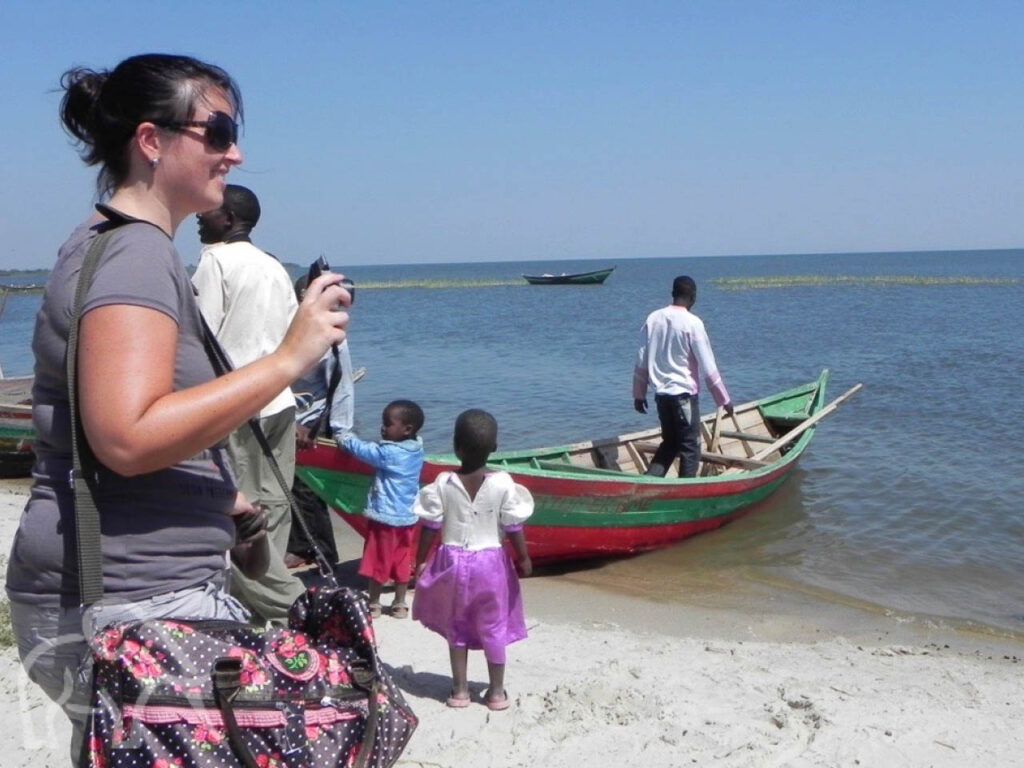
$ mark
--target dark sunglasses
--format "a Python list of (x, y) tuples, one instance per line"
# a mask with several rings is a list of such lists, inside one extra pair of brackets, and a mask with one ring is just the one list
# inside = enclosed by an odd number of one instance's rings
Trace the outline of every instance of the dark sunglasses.
[(164, 128), (176, 130), (187, 127), (198, 127), (205, 128), (204, 137), (209, 146), (216, 151), (227, 151), (231, 145), (237, 143), (238, 135), (238, 123), (229, 115), (223, 112), (217, 111), (211, 114), (206, 121), (166, 121), (160, 122), (154, 121), (154, 124)]

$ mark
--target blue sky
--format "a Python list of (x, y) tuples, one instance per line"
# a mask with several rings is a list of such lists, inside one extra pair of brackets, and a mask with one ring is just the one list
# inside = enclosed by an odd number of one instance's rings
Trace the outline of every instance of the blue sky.
[[(245, 100), (244, 165), (230, 176), (258, 193), (265, 213), (254, 239), (287, 261), (304, 263), (323, 251), (334, 265), (1024, 247), (1024, 4), (1017, 2), (728, 2), (231, 2), (8, 2), (0, 5), (0, 159), (0, 269), (48, 266), (70, 229), (89, 214), (96, 172), (83, 166), (57, 122), (58, 76), (71, 65), (110, 68), (127, 55), (150, 51), (187, 53), (222, 65), (240, 82)], [(191, 221), (184, 222), (175, 240), (187, 264), (200, 247)]]

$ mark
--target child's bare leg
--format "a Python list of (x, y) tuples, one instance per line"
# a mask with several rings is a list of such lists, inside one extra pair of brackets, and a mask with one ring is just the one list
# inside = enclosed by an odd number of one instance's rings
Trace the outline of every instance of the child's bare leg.
[(467, 671), (468, 665), (468, 649), (451, 646), (449, 646), (451, 668), (452, 672), (452, 694), (454, 698), (469, 698), (468, 675)]
[(408, 583), (394, 583), (394, 604), (406, 604), (406, 597), (408, 589)]
[(369, 601), (372, 603), (380, 603), (381, 596), (383, 585), (372, 579), (368, 579), (368, 585)]
[(504, 685), (504, 681), (505, 663), (499, 664), (488, 662), (489, 686), (487, 697), (487, 702), (495, 702), (504, 700), (506, 696)]
[(394, 583), (394, 598), (391, 607), (391, 615), (395, 618), (403, 619), (408, 617), (409, 613), (409, 609), (406, 600), (406, 596), (408, 588), (408, 583)]
[(372, 579), (368, 579), (368, 587), (369, 603), (371, 614), (375, 618), (381, 615), (381, 596), (383, 585), (379, 582)]

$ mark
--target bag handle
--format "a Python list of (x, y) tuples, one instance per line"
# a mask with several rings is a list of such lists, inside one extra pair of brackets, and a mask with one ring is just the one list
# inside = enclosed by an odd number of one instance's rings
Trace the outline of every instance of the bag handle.
[(217, 705), (222, 715), (232, 750), (247, 768), (260, 768), (255, 757), (244, 741), (234, 713), (233, 702), (241, 686), (242, 659), (234, 657), (222, 657), (215, 660), (213, 668), (213, 689)]
[[(236, 756), (240, 758), (246, 768), (259, 768), (254, 755), (245, 742), (234, 711), (233, 703), (241, 687), (242, 659), (235, 657), (219, 657), (213, 663), (213, 688), (216, 702), (224, 720), (229, 742)], [(380, 691), (380, 680), (371, 673), (373, 679), (362, 682), (357, 679), (355, 684), (367, 691), (367, 715), (362, 742), (353, 768), (365, 768), (369, 761), (377, 731), (379, 716), (378, 695)]]

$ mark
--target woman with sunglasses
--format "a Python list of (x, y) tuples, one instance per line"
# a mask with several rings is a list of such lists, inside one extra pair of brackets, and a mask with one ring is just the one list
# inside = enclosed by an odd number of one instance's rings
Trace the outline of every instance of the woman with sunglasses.
[[(262, 532), (252, 526), (253, 508), (237, 494), (223, 447), (225, 438), (345, 338), (349, 297), (338, 274), (326, 274), (311, 284), (282, 345), (272, 354), (218, 378), (204, 349), (202, 323), (187, 273), (173, 245), (174, 232), (185, 217), (221, 206), (227, 172), (243, 160), (236, 142), (241, 100), (237, 86), (223, 70), (188, 57), (150, 54), (129, 58), (110, 71), (71, 69), (62, 78), (61, 120), (81, 146), (85, 164), (99, 166), (97, 213), (80, 225), (63, 245), (48, 282), (34, 332), (35, 375), (32, 412), (37, 435), (33, 487), (8, 560), (7, 587), (21, 659), (31, 679), (64, 708), (73, 723), (72, 760), (77, 760), (87, 705), (88, 680), (81, 675), (89, 638), (102, 626), (119, 621), (173, 616), (245, 619), (244, 609), (225, 592), (226, 551), (244, 539), (232, 552), (258, 572), (262, 556), (254, 553)], [(96, 468), (91, 488), (101, 520), (104, 599), (83, 610), (80, 606), (71, 469), (71, 429), (65, 360), (76, 283), (86, 251), (99, 232), (112, 231), (82, 304), (77, 363), (79, 421)]]

